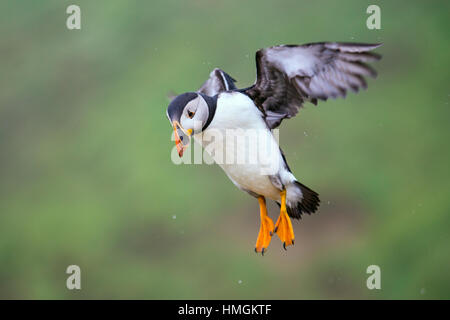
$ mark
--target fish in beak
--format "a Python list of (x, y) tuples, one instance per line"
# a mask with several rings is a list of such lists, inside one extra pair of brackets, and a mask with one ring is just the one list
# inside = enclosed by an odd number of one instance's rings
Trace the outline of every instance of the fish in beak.
[(190, 137), (192, 133), (192, 129), (184, 130), (177, 120), (172, 122), (173, 126), (175, 139), (176, 148), (180, 158), (183, 156), (184, 151), (189, 145), (190, 141)]

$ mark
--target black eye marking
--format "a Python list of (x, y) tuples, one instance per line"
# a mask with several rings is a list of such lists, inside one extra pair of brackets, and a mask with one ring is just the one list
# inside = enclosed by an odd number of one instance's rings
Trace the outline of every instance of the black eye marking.
[(192, 119), (195, 114), (196, 113), (188, 110), (188, 117)]

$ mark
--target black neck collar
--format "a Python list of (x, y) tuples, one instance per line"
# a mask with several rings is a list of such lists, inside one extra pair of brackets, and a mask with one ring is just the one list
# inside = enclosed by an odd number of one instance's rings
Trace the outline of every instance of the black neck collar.
[(217, 101), (218, 95), (216, 95), (212, 97), (202, 94), (204, 93), (199, 93), (197, 94), (201, 95), (206, 102), (208, 106), (209, 112), (208, 118), (206, 122), (203, 126), (202, 131), (204, 131), (210, 124), (215, 114), (217, 106)]

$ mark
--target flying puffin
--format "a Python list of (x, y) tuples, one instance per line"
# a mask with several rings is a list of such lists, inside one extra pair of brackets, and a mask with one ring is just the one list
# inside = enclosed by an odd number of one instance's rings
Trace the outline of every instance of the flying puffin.
[[(255, 83), (248, 88), (238, 89), (233, 78), (223, 71), (217, 68), (212, 71), (209, 78), (198, 91), (180, 94), (171, 101), (167, 109), (167, 115), (174, 131), (176, 147), (180, 158), (189, 144), (191, 135), (207, 149), (204, 137), (214, 131), (223, 132), (228, 129), (252, 130), (277, 147), (269, 147), (264, 157), (252, 162), (222, 161), (212, 152), (212, 157), (223, 169), (232, 182), (239, 188), (257, 198), (260, 206), (260, 228), (254, 251), (264, 254), (270, 243), (273, 234), (277, 233), (284, 247), (294, 244), (294, 233), (290, 218), (300, 219), (303, 213), (311, 214), (317, 210), (320, 202), (318, 194), (298, 181), (291, 171), (281, 150), (275, 142), (272, 129), (277, 128), (284, 119), (294, 117), (306, 101), (317, 105), (318, 100), (326, 100), (330, 98), (345, 97), (347, 90), (357, 91), (368, 86), (364, 77), (376, 77), (376, 72), (366, 63), (378, 60), (382, 57), (370, 51), (382, 45), (380, 44), (321, 42), (301, 45), (283, 45), (262, 49), (256, 52), (256, 67), (257, 75)], [(275, 224), (267, 214), (266, 198), (276, 201), (280, 207), (280, 214)], [(249, 151), (250, 146), (231, 148), (227, 146), (222, 150), (236, 159), (243, 153), (260, 151)], [(216, 135), (216, 143), (223, 147), (226, 142), (226, 135)], [(269, 173), (263, 170), (263, 163), (277, 169)], [(261, 146), (253, 144), (253, 149), (257, 149)]]

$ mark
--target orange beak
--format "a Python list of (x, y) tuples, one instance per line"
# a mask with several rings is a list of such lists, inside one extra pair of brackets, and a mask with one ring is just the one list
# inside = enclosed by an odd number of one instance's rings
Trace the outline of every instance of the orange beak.
[(192, 129), (184, 130), (181, 126), (178, 121), (173, 121), (173, 125), (175, 140), (176, 147), (180, 158), (183, 156), (184, 151), (188, 146), (190, 142), (190, 137), (192, 133)]

